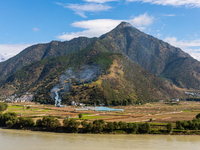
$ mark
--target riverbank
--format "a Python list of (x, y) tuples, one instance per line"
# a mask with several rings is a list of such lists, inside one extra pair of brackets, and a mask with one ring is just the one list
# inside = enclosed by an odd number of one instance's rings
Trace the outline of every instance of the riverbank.
[(171, 131), (169, 134), (167, 131), (163, 131), (163, 130), (158, 132), (157, 130), (152, 130), (148, 133), (135, 133), (137, 132), (128, 133), (122, 130), (119, 130), (111, 132), (107, 132), (103, 131), (99, 133), (87, 132), (87, 133), (82, 130), (80, 130), (77, 132), (67, 132), (62, 128), (61, 128), (57, 130), (50, 130), (42, 128), (35, 127), (29, 128), (28, 127), (22, 128), (14, 128), (0, 127), (0, 129), (4, 130), (8, 130), (25, 131), (40, 132), (57, 133), (61, 133), (72, 134), (70, 133), (77, 134), (97, 134), (114, 135), (188, 135), (192, 136), (194, 135), (199, 136), (200, 134), (200, 130), (192, 130), (176, 131)]

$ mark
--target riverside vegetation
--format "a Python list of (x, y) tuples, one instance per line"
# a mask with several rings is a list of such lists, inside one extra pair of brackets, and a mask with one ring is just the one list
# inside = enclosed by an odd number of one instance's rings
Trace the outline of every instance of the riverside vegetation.
[(85, 120), (80, 121), (82, 116), (82, 114), (79, 114), (79, 118), (80, 120), (77, 120), (73, 118), (67, 118), (63, 120), (62, 125), (58, 119), (52, 116), (46, 116), (41, 119), (37, 119), (36, 124), (33, 119), (29, 117), (22, 117), (17, 118), (17, 114), (13, 112), (9, 112), (2, 114), (1, 112), (0, 117), (0, 126), (3, 127), (15, 129), (21, 129), (45, 131), (57, 132), (74, 133), (103, 133), (126, 134), (124, 133), (131, 134), (200, 134), (199, 129), (200, 131), (200, 113), (196, 115), (196, 116), (193, 120), (185, 121), (176, 121), (175, 127), (170, 121), (168, 124), (157, 124), (148, 122), (144, 123), (127, 123), (122, 121), (116, 122), (117, 121), (111, 122), (106, 122), (102, 119), (98, 120), (94, 120), (93, 122), (88, 122)]

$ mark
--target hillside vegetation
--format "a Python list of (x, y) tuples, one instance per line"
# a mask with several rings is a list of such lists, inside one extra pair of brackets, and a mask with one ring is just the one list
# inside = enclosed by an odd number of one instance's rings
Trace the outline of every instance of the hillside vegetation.
[[(82, 84), (78, 84), (72, 81), (73, 85), (69, 91), (63, 91), (60, 95), (62, 98), (62, 102), (69, 103), (74, 100), (80, 102), (91, 104), (95, 102), (115, 105), (124, 105), (136, 103), (143, 103), (156, 100), (163, 99), (167, 99), (177, 97), (184, 97), (183, 93), (177, 90), (170, 86), (154, 75), (145, 70), (133, 62), (129, 60), (120, 54), (114, 53), (104, 52), (108, 50), (106, 48), (99, 41), (92, 42), (94, 46), (89, 46), (83, 50), (78, 52), (67, 55), (44, 59), (33, 63), (29, 65), (24, 67), (12, 75), (3, 82), (1, 84), (1, 94), (7, 93), (11, 94), (16, 93), (21, 93), (29, 91), (36, 93), (34, 100), (43, 103), (54, 103), (54, 99), (51, 97), (50, 92), (53, 87), (58, 83), (60, 77), (68, 68), (73, 67), (77, 70), (80, 70), (83, 64), (88, 64), (86, 65), (95, 64), (101, 66), (102, 74), (98, 76), (91, 81), (87, 83)], [(96, 49), (94, 47), (97, 46)]]
[[(59, 85), (65, 85), (65, 87), (59, 87), (59, 94), (64, 103), (69, 103), (74, 100), (80, 102), (91, 104), (95, 102), (116, 105), (123, 105), (153, 101), (161, 99), (180, 98), (185, 97), (182, 90), (200, 90), (200, 62), (194, 59), (189, 55), (178, 48), (174, 47), (163, 41), (146, 34), (133, 27), (126, 22), (122, 22), (113, 30), (97, 38), (86, 38), (82, 37), (74, 39), (70, 41), (60, 42), (56, 41), (46, 44), (40, 44), (29, 47), (16, 56), (4, 62), (0, 63), (0, 94), (3, 95), (17, 94), (29, 91), (35, 93), (34, 100), (43, 103), (54, 103), (54, 99), (51, 95), (51, 89)], [(89, 66), (93, 65), (98, 67), (98, 72), (92, 80), (82, 81), (77, 82), (75, 78), (68, 77), (69, 79), (62, 78), (61, 84), (61, 78), (72, 66), (74, 73), (85, 70), (84, 65)], [(64, 90), (68, 87), (68, 91)]]
[(71, 41), (60, 42), (58, 41), (53, 41), (49, 43), (45, 44), (39, 44), (31, 46), (27, 48), (17, 55), (4, 62), (0, 63), (0, 81), (5, 79), (7, 78), (15, 72), (23, 67), (32, 63), (46, 58), (60, 56), (76, 52), (83, 49), (93, 41), (97, 38), (91, 38), (79, 37), (81, 38), (76, 38), (71, 40)]

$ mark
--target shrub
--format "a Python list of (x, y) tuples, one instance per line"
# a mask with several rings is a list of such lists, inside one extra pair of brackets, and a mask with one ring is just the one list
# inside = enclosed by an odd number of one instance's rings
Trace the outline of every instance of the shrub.
[(72, 118), (70, 119), (64, 119), (63, 122), (63, 127), (64, 127), (66, 131), (70, 132), (74, 132), (73, 133), (78, 131), (78, 128), (80, 124), (80, 122), (78, 122), (74, 119)]
[(7, 120), (9, 121), (6, 121), (6, 127), (10, 128), (11, 127), (13, 126), (13, 122), (11, 120)]
[(15, 125), (17, 121), (17, 114), (16, 113), (8, 112), (4, 114), (1, 114), (0, 117), (0, 125), (2, 126), (6, 126), (6, 122), (10, 120), (11, 122), (12, 120), (13, 125)]
[(139, 133), (149, 133), (151, 131), (151, 127), (149, 123), (145, 122), (147, 123), (141, 124), (140, 124), (139, 128), (138, 132), (139, 130)]
[(7, 103), (0, 103), (0, 111), (3, 111), (7, 109), (8, 105)]
[(170, 122), (166, 125), (167, 128), (167, 132), (170, 133), (173, 129), (172, 123)]
[(199, 112), (196, 116), (196, 119), (200, 119), (200, 114)]
[(83, 116), (82, 113), (79, 113), (78, 116), (80, 120)]
[(42, 120), (41, 119), (37, 119), (36, 124), (37, 127), (43, 127)]
[(113, 132), (114, 128), (114, 126), (113, 122), (107, 122), (106, 129), (107, 127), (108, 131)]

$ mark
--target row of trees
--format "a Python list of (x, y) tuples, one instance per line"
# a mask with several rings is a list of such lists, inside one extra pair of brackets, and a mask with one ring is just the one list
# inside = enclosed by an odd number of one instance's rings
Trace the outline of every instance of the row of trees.
[(0, 126), (11, 128), (11, 127), (16, 128), (32, 127), (35, 125), (34, 120), (31, 118), (21, 117), (17, 118), (17, 114), (12, 112), (8, 112), (3, 114), (1, 112), (0, 117)]
[[(84, 119), (82, 122), (74, 120), (73, 118), (69, 119), (64, 119), (63, 121), (63, 125), (61, 125), (60, 121), (54, 117), (52, 116), (46, 116), (41, 119), (37, 119), (36, 124), (32, 118), (24, 117), (19, 117), (18, 119), (16, 114), (11, 112), (8, 112), (3, 114), (1, 112), (0, 117), (0, 126), (11, 128), (30, 128), (34, 127), (38, 128), (42, 130), (54, 131), (58, 131), (70, 133), (78, 133), (76, 132), (85, 133), (99, 133), (103, 132), (108, 133), (117, 132), (117, 131), (125, 133), (133, 133), (140, 134), (151, 133), (151, 125), (148, 123), (128, 123), (120, 121), (118, 122), (106, 122), (102, 119), (98, 120), (94, 120), (93, 122), (88, 122)], [(173, 130), (172, 129), (172, 124), (170, 123), (165, 127), (167, 127), (167, 131), (168, 133)]]
[(200, 113), (196, 115), (196, 116), (193, 120), (185, 121), (186, 120), (182, 121), (176, 121), (176, 128), (180, 130), (200, 130)]
[[(11, 128), (15, 128), (34, 127), (40, 127), (47, 130), (52, 131), (58, 131), (63, 130), (66, 132), (71, 132), (75, 133), (76, 132), (95, 133), (99, 133), (103, 131), (106, 132), (112, 132), (118, 130), (122, 130), (128, 133), (133, 133), (131, 132), (140, 133), (148, 133), (152, 130), (149, 123), (126, 123), (121, 121), (117, 122), (109, 122), (105, 123), (105, 121), (101, 119), (102, 120), (93, 120), (95, 121), (89, 123), (84, 120), (85, 121), (79, 122), (72, 118), (70, 119), (64, 119), (63, 122), (63, 126), (61, 126), (61, 124), (59, 120), (51, 116), (46, 117), (46, 116), (41, 119), (38, 119), (35, 124), (33, 119), (32, 118), (24, 117), (19, 117), (18, 119), (16, 113), (9, 112), (2, 114), (1, 112), (0, 117), (0, 126)], [(79, 126), (81, 125), (82, 127)]]

